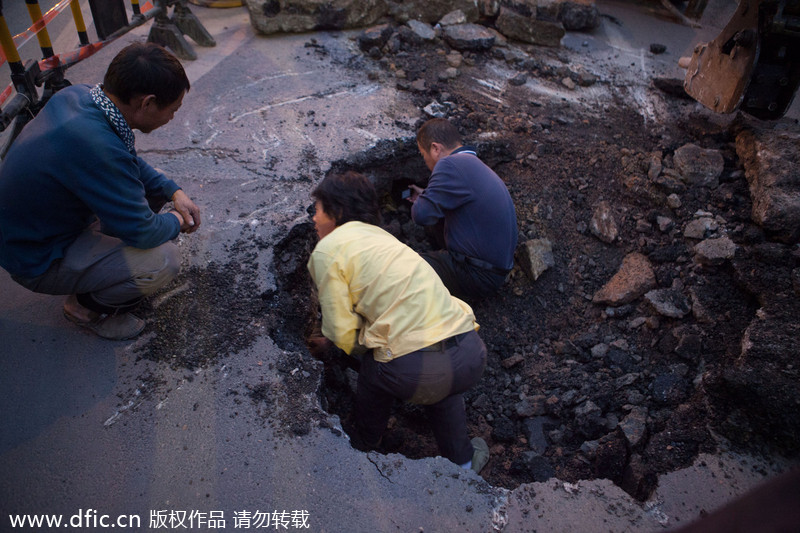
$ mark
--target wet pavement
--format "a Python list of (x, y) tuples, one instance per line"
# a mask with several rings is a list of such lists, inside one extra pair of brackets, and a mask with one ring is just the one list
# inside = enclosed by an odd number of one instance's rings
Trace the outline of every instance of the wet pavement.
[[(61, 316), (61, 298), (33, 294), (14, 284), (5, 272), (0, 272), (0, 412), (0, 531), (10, 529), (10, 514), (60, 515), (76, 529), (93, 532), (101, 514), (124, 530), (222, 529), (253, 529), (264, 525), (278, 530), (341, 531), (657, 531), (683, 524), (771, 476), (776, 465), (728, 453), (700, 457), (692, 467), (662, 477), (653, 499), (641, 505), (608, 480), (572, 484), (553, 479), (509, 491), (495, 487), (441, 458), (410, 460), (398, 455), (365, 454), (352, 449), (336, 417), (324, 413), (314, 393), (291, 399), (274, 369), (301, 356), (276, 346), (265, 331), (250, 347), (198, 370), (176, 369), (136, 357), (146, 339), (132, 343), (103, 341), (75, 328)], [(254, 34), (245, 8), (210, 9), (192, 8), (217, 42), (216, 48), (196, 48), (198, 60), (184, 62), (193, 87), (173, 122), (149, 135), (137, 135), (138, 154), (173, 177), (203, 209), (204, 224), (196, 234), (180, 238), (187, 267), (231, 260), (232, 243), (258, 240), (255, 277), (262, 291), (275, 288), (271, 249), (297, 224), (306, 221), (311, 190), (334, 162), (372, 147), (381, 139), (408, 138), (421, 113), (402, 92), (363, 71), (360, 76), (342, 66), (359, 52), (347, 32), (262, 37)], [(669, 24), (668, 55), (645, 54), (651, 35), (641, 30), (640, 13), (629, 11), (624, 3), (600, 3), (601, 10), (632, 21), (619, 26), (607, 17), (593, 35), (568, 35), (563, 44), (583, 61), (641, 77), (636, 71), (677, 75), (677, 57), (691, 53), (695, 29)], [(144, 26), (69, 71), (72, 83), (96, 83), (113, 55), (125, 44), (146, 37)], [(305, 434), (293, 434), (286, 426), (298, 404), (321, 420)], [(270, 400), (258, 405), (246, 393), (260, 384), (271, 391)], [(123, 527), (139, 519), (140, 527)]]

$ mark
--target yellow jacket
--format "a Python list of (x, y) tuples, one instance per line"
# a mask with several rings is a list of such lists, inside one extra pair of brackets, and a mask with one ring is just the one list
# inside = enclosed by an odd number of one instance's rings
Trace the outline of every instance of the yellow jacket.
[(336, 228), (315, 246), (308, 263), (309, 272), (317, 287), (322, 311), (322, 334), (348, 354), (356, 354), (368, 349), (374, 349), (373, 356), (378, 362), (386, 362), (453, 336), (479, 327), (469, 305), (450, 294), (432, 267), (413, 250), (379, 227), (361, 222), (348, 222)]

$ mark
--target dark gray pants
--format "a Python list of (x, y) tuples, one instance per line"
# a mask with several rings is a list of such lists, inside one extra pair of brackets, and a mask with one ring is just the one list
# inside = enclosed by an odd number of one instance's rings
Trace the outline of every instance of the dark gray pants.
[(473, 302), (489, 296), (497, 292), (504, 285), (507, 274), (501, 274), (457, 260), (445, 249), (420, 254), (422, 258), (432, 266), (452, 295), (468, 302)]
[(180, 250), (174, 242), (169, 241), (155, 248), (144, 250), (127, 246), (120, 239), (101, 233), (99, 221), (84, 231), (67, 249), (64, 257), (53, 262), (45, 273), (34, 278), (12, 277), (16, 282), (34, 292), (56, 295), (76, 294), (81, 305), (95, 312), (110, 314), (129, 311), (144, 297), (153, 293), (177, 276), (180, 266)]
[(459, 465), (464, 464), (472, 459), (473, 451), (467, 430), (463, 393), (477, 383), (485, 369), (487, 351), (483, 342), (475, 330), (450, 338), (431, 347), (404, 355), (386, 363), (377, 362), (368, 354), (362, 358), (356, 394), (356, 419), (360, 437), (369, 448), (377, 446), (387, 424), (393, 403), (397, 399), (426, 406), (441, 455)]

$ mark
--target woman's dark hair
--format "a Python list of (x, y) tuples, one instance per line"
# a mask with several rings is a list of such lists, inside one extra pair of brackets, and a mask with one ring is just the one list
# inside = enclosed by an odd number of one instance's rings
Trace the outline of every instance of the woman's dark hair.
[(138, 42), (128, 45), (117, 54), (109, 66), (104, 77), (103, 88), (127, 105), (137, 95), (155, 95), (157, 105), (162, 108), (171, 104), (190, 88), (190, 83), (180, 61), (173, 55), (158, 44)]
[(446, 119), (442, 118), (433, 118), (424, 123), (418, 130), (416, 138), (417, 142), (424, 150), (429, 151), (432, 143), (436, 142), (448, 149), (453, 149), (458, 147), (461, 143), (461, 137), (457, 128)]
[(314, 199), (320, 201), (326, 214), (333, 218), (337, 226), (353, 221), (358, 221), (379, 226), (381, 219), (376, 189), (370, 180), (362, 174), (351, 171), (329, 175), (311, 192)]

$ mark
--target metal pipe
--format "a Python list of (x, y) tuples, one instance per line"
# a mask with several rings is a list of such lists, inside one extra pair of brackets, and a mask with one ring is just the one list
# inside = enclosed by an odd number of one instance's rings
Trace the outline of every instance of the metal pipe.
[(36, 31), (38, 42), (44, 58), (48, 58), (54, 55), (53, 49), (49, 34), (46, 28), (41, 10), (37, 0), (26, 0), (26, 4), (32, 24), (33, 31)]
[(79, 0), (71, 0), (71, 5), (70, 5), (73, 18), (79, 38), (80, 44), (82, 46), (88, 45), (90, 42), (88, 36), (86, 27), (80, 7)]

